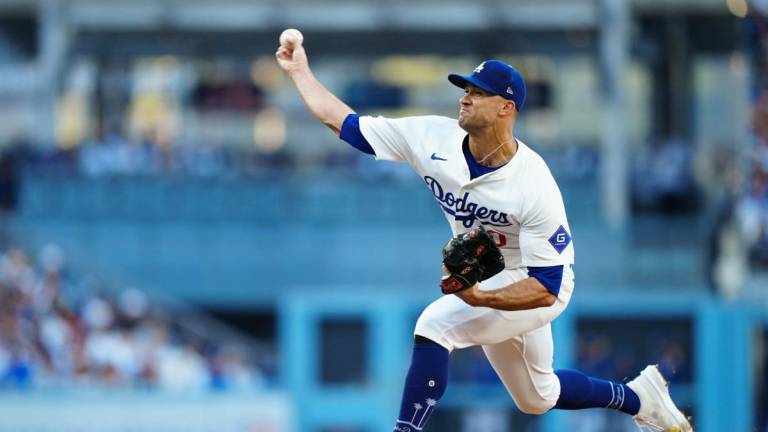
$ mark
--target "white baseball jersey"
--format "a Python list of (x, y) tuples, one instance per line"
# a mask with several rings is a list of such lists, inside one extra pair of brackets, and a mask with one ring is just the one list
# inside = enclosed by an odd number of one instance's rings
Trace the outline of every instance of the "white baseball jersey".
[(528, 277), (527, 267), (563, 266), (563, 277), (557, 298), (553, 306), (514, 311), (499, 310), (486, 307), (472, 307), (453, 295), (440, 296), (421, 313), (413, 333), (434, 341), (449, 350), (480, 345), (518, 407), (526, 413), (539, 414), (546, 412), (555, 405), (560, 393), (560, 383), (553, 370), (553, 344), (550, 322), (563, 312), (570, 300), (574, 282), (571, 266), (574, 260), (574, 250), (563, 202), (559, 189), (543, 159), (519, 140), (517, 152), (507, 165), (472, 180), (463, 151), (463, 142), (467, 134), (454, 119), (435, 116), (394, 119), (375, 117), (360, 117), (359, 122), (361, 132), (375, 152), (377, 159), (407, 162), (422, 177), (440, 205), (455, 235), (481, 223), (496, 237), (506, 261), (506, 270), (483, 282), (479, 289), (488, 290), (502, 288)]
[(471, 179), (461, 145), (467, 134), (458, 124), (456, 119), (437, 116), (408, 117), (399, 119), (360, 116), (360, 131), (373, 149), (378, 160), (406, 161), (423, 179), (442, 208), (455, 236), (481, 223), (494, 235), (505, 258), (507, 270), (527, 267), (568, 266), (574, 262), (574, 248), (560, 190), (545, 162), (538, 154), (518, 140), (518, 151), (507, 164), (493, 172)]

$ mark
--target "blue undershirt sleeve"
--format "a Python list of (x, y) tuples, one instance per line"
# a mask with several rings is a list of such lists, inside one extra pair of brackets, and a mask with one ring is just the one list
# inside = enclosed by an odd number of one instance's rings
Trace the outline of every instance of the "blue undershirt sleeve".
[(528, 267), (528, 275), (535, 278), (549, 291), (556, 296), (558, 295), (562, 281), (563, 273), (563, 265), (559, 266), (539, 267)]
[(340, 133), (340, 138), (354, 147), (363, 152), (371, 155), (375, 155), (375, 152), (360, 130), (359, 119), (360, 115), (353, 113), (347, 116), (343, 123)]

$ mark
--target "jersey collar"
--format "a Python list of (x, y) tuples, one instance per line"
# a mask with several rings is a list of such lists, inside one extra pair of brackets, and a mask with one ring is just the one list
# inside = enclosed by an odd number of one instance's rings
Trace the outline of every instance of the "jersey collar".
[(469, 173), (470, 181), (478, 178), (484, 175), (492, 173), (501, 169), (510, 164), (511, 161), (515, 159), (520, 149), (520, 144), (516, 137), (515, 139), (516, 149), (515, 155), (508, 161), (504, 164), (497, 167), (488, 167), (480, 164), (476, 161), (469, 148), (469, 136), (467, 133), (462, 142), (462, 150)]

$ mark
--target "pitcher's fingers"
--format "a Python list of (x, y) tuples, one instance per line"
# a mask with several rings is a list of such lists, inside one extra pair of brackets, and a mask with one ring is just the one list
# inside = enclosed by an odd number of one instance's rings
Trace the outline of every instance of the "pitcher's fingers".
[(276, 52), (276, 57), (286, 59), (290, 59), (292, 58), (292, 54), (291, 50), (290, 50), (285, 47), (281, 46)]

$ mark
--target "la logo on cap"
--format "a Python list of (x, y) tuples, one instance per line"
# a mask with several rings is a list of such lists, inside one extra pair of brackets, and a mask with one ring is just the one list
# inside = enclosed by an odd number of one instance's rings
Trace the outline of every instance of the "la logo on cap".
[(478, 73), (482, 71), (486, 62), (482, 62), (477, 68), (475, 68), (473, 72), (476, 73)]

